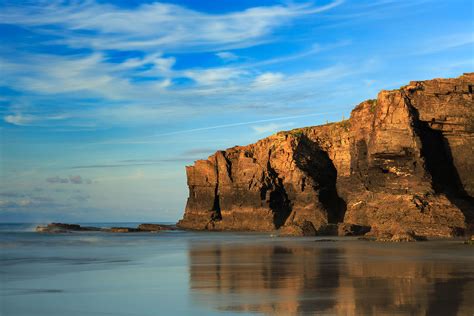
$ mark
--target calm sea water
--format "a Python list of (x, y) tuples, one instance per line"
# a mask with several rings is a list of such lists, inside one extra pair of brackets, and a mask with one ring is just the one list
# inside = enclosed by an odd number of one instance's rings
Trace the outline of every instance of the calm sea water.
[(268, 234), (252, 234), (181, 232), (114, 234), (87, 232), (51, 235), (33, 233), (34, 225), (0, 224), (1, 266), (0, 315), (70, 316), (81, 315), (252, 315), (256, 314), (285, 315), (474, 315), (474, 246), (464, 245), (457, 241), (406, 243), (402, 244), (366, 242), (346, 238), (331, 242), (317, 241), (322, 238), (275, 238)]

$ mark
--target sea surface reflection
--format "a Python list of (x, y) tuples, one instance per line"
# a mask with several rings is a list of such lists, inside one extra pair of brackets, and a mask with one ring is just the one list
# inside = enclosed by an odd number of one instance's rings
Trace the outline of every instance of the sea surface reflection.
[[(37, 234), (28, 226), (0, 224), (0, 316), (82, 316), (112, 315), (116, 316), (199, 315), (451, 315), (474, 315), (474, 248), (459, 241), (429, 242), (394, 244), (358, 241), (354, 239), (335, 239), (338, 241), (322, 241), (317, 238), (274, 238), (268, 234), (216, 233), (172, 231), (155, 234), (113, 234), (94, 232), (63, 234)], [(113, 226), (124, 226), (120, 223)]]
[(217, 243), (209, 245), (195, 244), (189, 250), (192, 297), (197, 304), (208, 304), (217, 310), (282, 315), (312, 314), (323, 315), (474, 315), (474, 263), (471, 250), (456, 244), (431, 242), (415, 244), (383, 244), (371, 242), (351, 241), (323, 242), (291, 240), (264, 243), (230, 244)]

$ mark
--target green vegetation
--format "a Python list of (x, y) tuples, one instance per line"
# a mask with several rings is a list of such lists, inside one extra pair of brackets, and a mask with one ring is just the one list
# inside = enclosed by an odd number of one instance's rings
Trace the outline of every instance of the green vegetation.
[(302, 129), (298, 129), (294, 130), (291, 130), (289, 133), (293, 136), (298, 138), (304, 135), (304, 133)]
[(377, 105), (377, 101), (376, 99), (372, 99), (367, 101), (370, 103), (370, 107), (369, 111), (372, 113), (374, 113)]
[(293, 136), (299, 138), (306, 134), (304, 133), (309, 130), (312, 127), (307, 127), (303, 128), (299, 128), (288, 131), (282, 131), (277, 133), (277, 135), (282, 136), (292, 135)]

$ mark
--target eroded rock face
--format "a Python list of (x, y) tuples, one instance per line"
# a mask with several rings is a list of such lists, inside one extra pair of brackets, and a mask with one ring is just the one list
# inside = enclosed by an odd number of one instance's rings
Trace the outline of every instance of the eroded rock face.
[[(365, 227), (369, 226), (380, 231), (387, 231), (396, 224), (418, 236), (431, 236), (448, 237), (472, 230), (474, 218), (474, 103), (473, 99), (474, 73), (469, 73), (455, 79), (437, 79), (412, 83), (397, 90), (380, 92), (377, 99), (363, 102), (354, 109), (349, 120), (320, 126), (296, 129), (288, 132), (281, 132), (247, 146), (239, 146), (215, 153), (206, 160), (201, 160), (186, 168), (190, 193), (184, 217), (178, 224), (182, 228), (204, 230), (237, 230), (270, 231), (284, 227), (284, 231), (321, 233), (338, 223)], [(348, 233), (343, 228), (339, 234)], [(308, 230), (308, 223), (314, 227)]]

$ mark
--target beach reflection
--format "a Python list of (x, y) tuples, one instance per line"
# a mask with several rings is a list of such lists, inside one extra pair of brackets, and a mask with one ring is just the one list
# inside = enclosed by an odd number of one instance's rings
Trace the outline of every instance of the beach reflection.
[(247, 244), (189, 244), (190, 283), (192, 299), (198, 304), (209, 305), (213, 310), (285, 315), (308, 314), (343, 315), (472, 315), (474, 311), (472, 297), (474, 297), (473, 260), (465, 255), (459, 261), (451, 250), (448, 257), (445, 253), (437, 253), (432, 244), (408, 245), (383, 244), (353, 241), (343, 242), (285, 241)]

